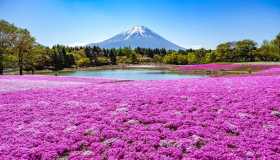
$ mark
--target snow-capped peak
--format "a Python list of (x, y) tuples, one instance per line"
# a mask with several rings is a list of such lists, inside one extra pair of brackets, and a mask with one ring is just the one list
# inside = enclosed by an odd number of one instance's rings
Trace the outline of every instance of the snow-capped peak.
[(137, 34), (141, 36), (145, 36), (144, 35), (147, 30), (144, 26), (134, 26), (134, 27), (127, 31), (126, 33), (127, 35), (125, 39), (127, 39), (131, 37), (132, 35)]
[(134, 26), (134, 27), (126, 32), (129, 34), (131, 34), (138, 33), (142, 35), (145, 33), (145, 27), (143, 26)]
[(126, 31), (120, 33), (104, 41), (97, 43), (92, 43), (87, 45), (90, 46), (98, 46), (102, 48), (120, 48), (129, 47), (134, 48), (138, 47), (145, 48), (163, 48), (176, 50), (180, 49), (184, 49), (183, 48), (165, 39), (145, 26), (135, 26), (130, 29)]

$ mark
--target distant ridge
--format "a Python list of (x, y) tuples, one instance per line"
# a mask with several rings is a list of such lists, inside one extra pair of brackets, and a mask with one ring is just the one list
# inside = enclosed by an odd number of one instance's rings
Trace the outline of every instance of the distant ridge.
[(143, 26), (134, 26), (134, 27), (127, 31), (116, 35), (111, 38), (101, 42), (97, 43), (91, 43), (86, 46), (98, 46), (102, 48), (120, 48), (129, 47), (134, 48), (138, 47), (145, 48), (153, 48), (151, 49), (158, 48), (162, 48), (175, 50), (184, 49), (184, 48), (177, 45), (167, 40), (159, 35), (148, 28)]

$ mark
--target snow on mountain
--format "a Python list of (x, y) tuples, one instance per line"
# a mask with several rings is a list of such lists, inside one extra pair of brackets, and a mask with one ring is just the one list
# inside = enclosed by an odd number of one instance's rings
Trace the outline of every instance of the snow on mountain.
[(165, 39), (148, 28), (143, 26), (134, 26), (134, 27), (127, 31), (116, 35), (111, 38), (101, 42), (88, 44), (88, 46), (98, 46), (102, 48), (120, 48), (129, 47), (134, 48), (138, 47), (145, 48), (163, 48), (176, 50), (183, 49), (185, 49)]

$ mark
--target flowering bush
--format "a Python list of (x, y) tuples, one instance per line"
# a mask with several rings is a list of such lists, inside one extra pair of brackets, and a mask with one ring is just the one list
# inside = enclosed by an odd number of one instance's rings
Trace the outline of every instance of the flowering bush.
[(219, 70), (230, 70), (242, 67), (242, 65), (240, 64), (219, 64), (213, 63), (211, 64), (205, 64), (189, 65), (183, 65), (178, 67), (179, 70), (183, 70), (184, 72), (184, 70), (188, 71), (189, 70), (210, 70), (214, 71)]
[(179, 159), (183, 160), (192, 159), (280, 159), (280, 80), (279, 76), (226, 77), (178, 80), (146, 81), (119, 81), (100, 79), (41, 76), (1, 76), (0, 81), (0, 159), (41, 159), (45, 160), (54, 159), (94, 159), (98, 160), (133, 159), (174, 160)]
[(185, 71), (202, 70), (216, 71), (221, 70), (244, 70), (249, 69), (253, 71), (266, 70), (266, 69), (275, 68), (280, 68), (280, 65), (276, 65), (260, 64), (233, 64), (235, 63), (229, 64), (221, 64), (214, 63), (210, 64), (206, 64), (188, 65), (182, 65), (177, 68), (179, 70)]
[(256, 73), (256, 75), (280, 75), (280, 67), (272, 67), (274, 68), (270, 68)]

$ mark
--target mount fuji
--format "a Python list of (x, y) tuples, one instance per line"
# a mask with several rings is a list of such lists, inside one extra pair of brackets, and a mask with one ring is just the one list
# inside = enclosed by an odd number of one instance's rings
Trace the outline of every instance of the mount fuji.
[(138, 47), (145, 48), (153, 48), (151, 49), (158, 48), (162, 48), (175, 50), (184, 49), (184, 48), (177, 45), (167, 40), (159, 35), (148, 28), (143, 26), (134, 26), (134, 27), (127, 31), (116, 35), (111, 38), (101, 42), (88, 44), (87, 46), (98, 46), (102, 48), (120, 48), (129, 47), (134, 48)]

